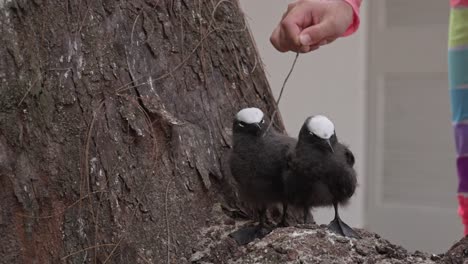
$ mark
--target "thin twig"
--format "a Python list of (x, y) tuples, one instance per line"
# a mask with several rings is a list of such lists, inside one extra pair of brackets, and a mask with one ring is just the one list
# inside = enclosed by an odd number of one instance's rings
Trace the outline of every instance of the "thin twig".
[[(83, 160), (84, 164), (84, 169), (80, 175), (80, 197), (82, 197), (83, 191), (86, 187), (86, 191), (89, 195), (91, 193), (90, 180), (89, 168), (88, 164), (89, 156), (89, 151), (91, 140), (92, 133), (96, 119), (101, 108), (104, 104), (106, 100), (102, 100), (98, 106), (93, 114), (87, 133), (85, 144), (84, 156)], [(94, 223), (95, 230), (94, 237), (94, 241), (96, 244), (97, 230), (97, 222), (96, 215), (94, 211), (94, 208), (92, 196), (88, 200), (88, 207), (91, 213), (92, 218)], [(95, 262), (96, 260), (96, 249), (98, 248), (93, 248), (94, 250)], [(81, 213), (81, 201), (79, 207)]]
[(72, 69), (73, 68), (67, 67), (69, 68), (53, 68), (47, 69), (39, 73), (41, 74), (38, 76), (37, 77), (28, 89), (20, 101), (17, 106), (19, 107), (23, 102), (29, 94), (32, 89), (37, 83), (39, 80), (41, 75), (49, 71), (68, 71)]
[(257, 66), (258, 62), (258, 58), (259, 57), (255, 56), (255, 60), (254, 65), (250, 73), (251, 74), (253, 74)]
[(151, 262), (144, 257), (141, 253), (137, 252), (137, 254), (142, 260), (143, 258), (143, 261), (149, 264), (151, 264)]
[(71, 208), (78, 203), (84, 199), (88, 198), (91, 195), (89, 194), (104, 193), (108, 191), (96, 191), (91, 193), (90, 193), (77, 200), (68, 206), (64, 209), (60, 211), (54, 213), (50, 215), (43, 216), (39, 216), (27, 215), (18, 213), (17, 215), (25, 218), (42, 219), (46, 219), (51, 218), (55, 216), (57, 216), (63, 213), (67, 210)]
[(165, 198), (165, 211), (166, 221), (167, 239), (167, 264), (171, 263), (170, 262), (170, 228), (169, 224), (168, 207), (168, 199), (169, 187), (172, 182), (172, 179), (169, 179), (169, 180), (166, 187)]
[[(91, 121), (88, 128), (85, 144), (83, 156), (83, 160), (82, 160), (84, 168), (81, 172), (80, 175), (80, 202), (82, 199), (85, 186), (85, 176), (89, 177), (88, 172), (89, 167), (88, 166), (87, 161), (88, 163), (89, 150), (89, 146), (91, 139), (91, 134), (93, 129), (97, 114), (104, 103), (104, 99), (95, 110), (93, 113)], [(80, 211), (81, 209), (81, 202), (80, 204)]]
[[(104, 104), (105, 100), (102, 100), (93, 114), (93, 116), (88, 129), (85, 146), (84, 159), (84, 173), (85, 177), (83, 177), (80, 181), (87, 189), (88, 193), (89, 193), (91, 189), (90, 190), (89, 177), (90, 177), (89, 172), (88, 160), (89, 158), (89, 151), (92, 133), (96, 119), (97, 116), (101, 108)], [(92, 213), (94, 214), (94, 209)], [(80, 190), (80, 194), (81, 196), (81, 192)], [(91, 203), (92, 205), (92, 201), (90, 201)]]
[(136, 17), (132, 27), (131, 36), (131, 42), (130, 44), (132, 47), (133, 43), (133, 35), (136, 24), (136, 23), (138, 19), (141, 14), (141, 10)]
[[(80, 34), (83, 27), (86, 19), (91, 8), (90, 7), (89, 5), (88, 7), (83, 18), (83, 19), (80, 24), (79, 29), (77, 33), (78, 36)], [(81, 3), (80, 4), (81, 6)]]
[(269, 124), (263, 136), (265, 136), (268, 132), (272, 125), (274, 121), (275, 116), (279, 109), (279, 104), (281, 99), (286, 85), (293, 71), (299, 56), (299, 53), (296, 53), (296, 55), (291, 67), (285, 79), (281, 88), (280, 93), (277, 100), (276, 99), (275, 109), (271, 117), (270, 123)]
[(162, 75), (157, 78), (150, 81), (144, 82), (140, 84), (129, 87), (125, 87), (130, 84), (138, 81), (146, 77), (141, 77), (135, 80), (124, 85), (118, 89), (117, 88), (117, 93), (120, 93), (124, 91), (139, 87), (148, 84), (153, 83), (160, 80), (165, 78), (171, 75), (187, 62), (196, 51), (201, 45), (206, 38), (213, 32), (216, 30), (210, 30), (198, 43), (195, 47), (185, 59), (168, 72)]
[[(131, 79), (133, 80), (134, 84), (136, 84), (135, 77), (134, 73), (129, 61), (127, 49), (125, 46), (125, 53), (127, 64), (128, 70), (130, 74)], [(130, 38), (131, 43), (130, 44), (130, 48), (132, 48), (133, 44), (133, 35), (136, 23), (141, 13), (142, 12), (139, 12), (135, 19), (133, 24), (131, 33)]]
[(36, 84), (39, 80), (39, 78), (40, 80), (39, 75), (30, 86), (20, 101), (17, 106), (19, 107), (23, 102), (32, 89)]
[(70, 257), (77, 254), (88, 250), (93, 249), (100, 247), (107, 246), (113, 246), (116, 244), (99, 244), (101, 245), (96, 245), (92, 246), (76, 251), (65, 256), (60, 259), (65, 260)]
[[(230, 32), (244, 32), (247, 28), (247, 23), (244, 19), (244, 23), (242, 28), (240, 29), (229, 29), (221, 27), (222, 26), (218, 27), (213, 26), (215, 28), (215, 30), (222, 30)], [(212, 26), (212, 24), (215, 22), (216, 22), (215, 15), (216, 12), (218, 7), (223, 3), (228, 3), (233, 4), (231, 1), (227, 0), (220, 0), (215, 6), (212, 13), (212, 19), (209, 26)], [(221, 25), (223, 25), (222, 22)]]

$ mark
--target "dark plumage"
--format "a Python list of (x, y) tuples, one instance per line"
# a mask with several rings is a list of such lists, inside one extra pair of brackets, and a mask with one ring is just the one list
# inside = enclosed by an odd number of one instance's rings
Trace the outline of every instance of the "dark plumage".
[(286, 155), (290, 149), (293, 149), (297, 140), (289, 137), (278, 132), (272, 128), (266, 133), (267, 125), (263, 118), (263, 114), (258, 108), (248, 108), (240, 111), (236, 116), (233, 123), (233, 148), (230, 157), (230, 166), (231, 172), (238, 185), (241, 199), (251, 205), (258, 210), (260, 217), (259, 227), (261, 228), (265, 225), (266, 211), (270, 205), (284, 201), (284, 187), (282, 179), (283, 172), (286, 168)]
[(301, 129), (298, 142), (296, 148), (288, 154), (288, 169), (284, 175), (285, 187), (288, 202), (304, 209), (304, 222), (306, 222), (309, 209), (312, 207), (328, 206), (333, 205), (335, 208), (335, 219), (330, 224), (330, 229), (343, 235), (357, 237), (357, 234), (339, 219), (337, 204), (345, 204), (354, 193), (357, 183), (355, 170), (353, 169), (354, 161), (354, 157), (351, 151), (345, 146), (339, 142), (335, 133), (333, 124), (326, 117), (320, 116), (308, 117)]

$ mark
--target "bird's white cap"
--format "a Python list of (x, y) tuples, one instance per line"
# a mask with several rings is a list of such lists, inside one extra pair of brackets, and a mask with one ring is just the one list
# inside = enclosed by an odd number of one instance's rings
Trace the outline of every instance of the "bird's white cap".
[(256, 108), (245, 108), (241, 110), (236, 114), (236, 119), (245, 123), (248, 124), (260, 123), (263, 119), (264, 115), (262, 111), (260, 109)]
[(306, 125), (307, 125), (307, 129), (315, 135), (323, 139), (329, 139), (333, 136), (335, 129), (333, 122), (329, 120), (326, 116), (320, 115), (316, 115), (309, 119)]

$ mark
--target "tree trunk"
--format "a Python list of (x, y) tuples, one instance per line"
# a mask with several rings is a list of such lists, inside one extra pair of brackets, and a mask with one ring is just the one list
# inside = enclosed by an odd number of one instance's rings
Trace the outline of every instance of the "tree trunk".
[[(232, 118), (241, 107), (256, 106), (271, 114), (274, 101), (255, 47), (236, 0), (134, 0), (130, 1), (100, 0), (2, 0), (0, 4), (0, 230), (0, 263), (186, 263), (191, 256), (195, 239), (202, 228), (211, 224), (214, 203), (222, 203), (227, 209), (239, 206), (225, 162), (226, 153), (230, 148)], [(279, 117), (276, 123), (283, 129)]]

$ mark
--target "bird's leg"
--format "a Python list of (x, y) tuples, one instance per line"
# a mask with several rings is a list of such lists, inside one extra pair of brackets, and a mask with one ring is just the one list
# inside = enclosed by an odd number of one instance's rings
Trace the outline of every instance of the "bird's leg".
[(336, 202), (334, 204), (333, 202), (335, 217), (334, 215), (334, 220), (338, 220), (340, 219), (338, 211), (338, 206)]
[(287, 214), (288, 206), (287, 202), (283, 202), (283, 209), (281, 222), (277, 225), (280, 227), (287, 227), (288, 225), (286, 221), (287, 217)]
[(306, 205), (303, 209), (303, 224), (307, 224), (308, 221), (309, 209)]
[(334, 220), (330, 222), (328, 226), (329, 230), (333, 232), (346, 237), (359, 238), (361, 237), (350, 227), (340, 219), (338, 211), (338, 204), (334, 203), (335, 216)]
[(231, 237), (240, 245), (245, 245), (256, 239), (260, 239), (267, 235), (271, 230), (267, 228), (266, 228), (265, 224), (266, 218), (266, 206), (261, 206), (259, 210), (258, 209), (259, 219), (259, 224), (255, 226), (249, 226), (241, 228), (230, 234), (228, 235)]
[(263, 206), (259, 209), (258, 214), (259, 212), (259, 226), (257, 227), (261, 228), (265, 227), (266, 219), (266, 211), (267, 211), (265, 206)]
[(259, 211), (259, 217), (260, 217), (259, 221), (259, 225), (257, 226), (256, 237), (256, 238), (261, 239), (271, 232), (273, 230), (267, 226), (266, 223), (266, 214), (267, 210), (266, 206), (262, 206)]

